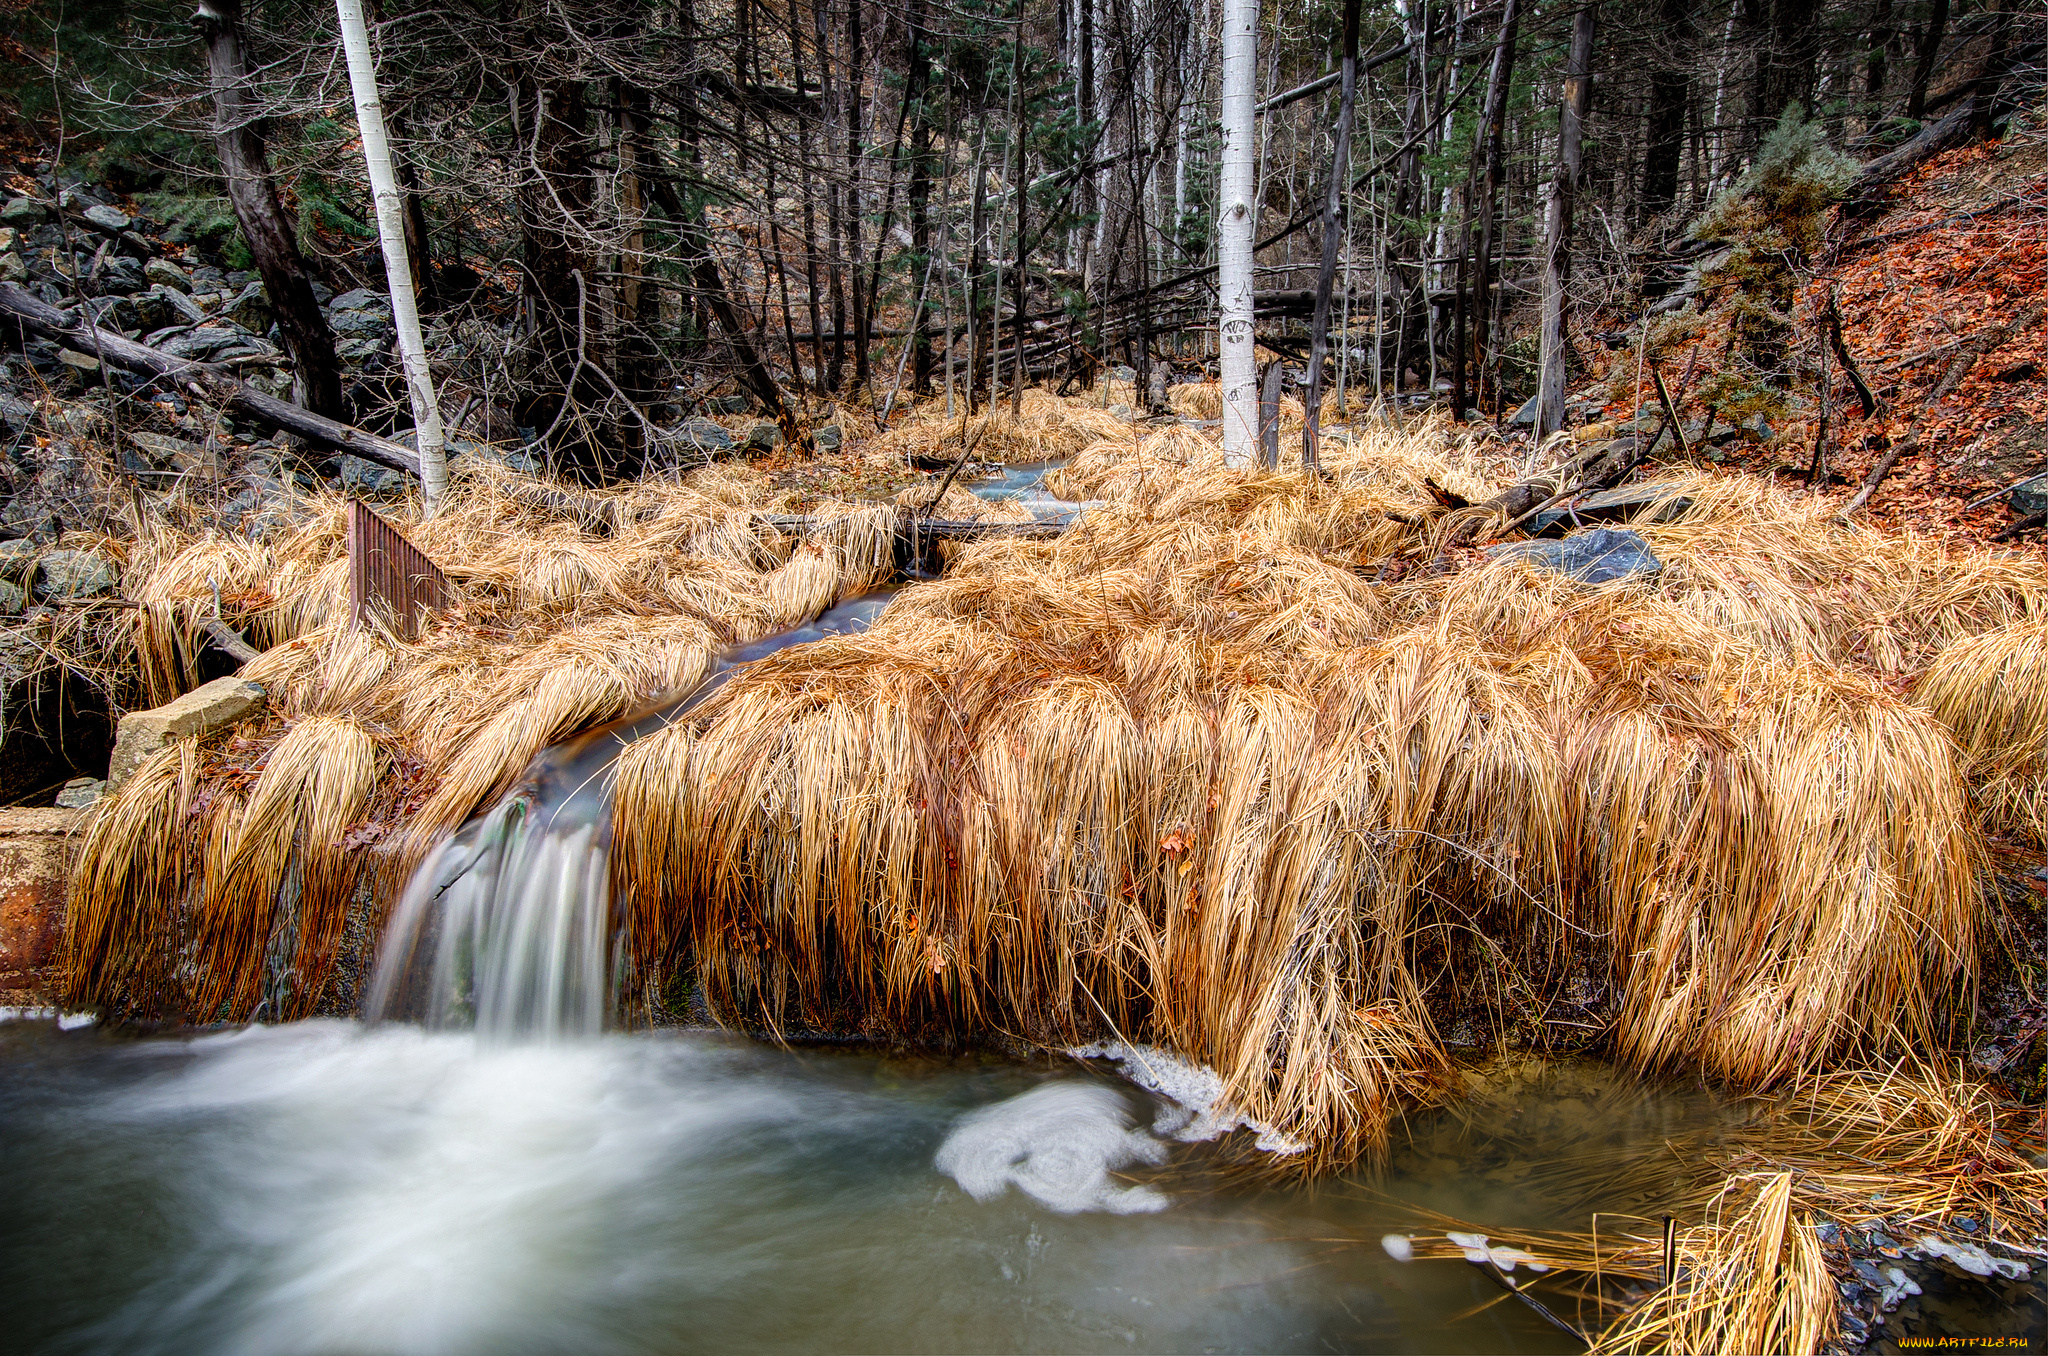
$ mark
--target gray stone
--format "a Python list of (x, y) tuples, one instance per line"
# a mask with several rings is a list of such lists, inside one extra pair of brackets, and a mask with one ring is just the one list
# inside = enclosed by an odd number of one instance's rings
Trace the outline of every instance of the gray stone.
[(144, 334), (171, 327), (178, 315), (163, 298), (163, 290), (153, 288), (126, 300), (131, 307), (135, 323), (134, 328)]
[(713, 414), (736, 415), (747, 413), (753, 408), (753, 401), (748, 395), (733, 395), (729, 396), (709, 398), (705, 403), (706, 410)]
[(341, 312), (353, 312), (378, 309), (388, 312), (390, 307), (388, 299), (381, 294), (365, 289), (358, 288), (335, 297), (329, 305), (329, 309)]
[(100, 362), (96, 357), (67, 348), (60, 351), (59, 362), (83, 374), (96, 375), (100, 372)]
[(61, 550), (47, 553), (41, 557), (35, 577), (34, 594), (38, 599), (99, 597), (111, 594), (119, 587), (119, 572), (114, 563), (94, 552)]
[[(0, 390), (0, 427), (11, 433), (21, 433), (38, 421), (35, 407)], [(0, 544), (0, 550), (4, 550), (4, 544)]]
[(1513, 413), (1508, 420), (1510, 425), (1519, 426), (1533, 426), (1536, 417), (1537, 397), (1532, 397)]
[(209, 313), (183, 290), (160, 284), (151, 289), (149, 295), (158, 298), (164, 306), (168, 307), (174, 318), (172, 322), (190, 325), (204, 324), (209, 318)]
[(0, 222), (20, 228), (29, 228), (40, 224), (46, 219), (47, 211), (43, 205), (25, 196), (9, 200), (0, 210)]
[(1137, 374), (1135, 369), (1127, 365), (1120, 364), (1111, 367), (1109, 374), (1112, 380), (1127, 383), (1136, 381)]
[(148, 260), (144, 265), (144, 277), (152, 283), (184, 292), (190, 292), (192, 285), (191, 277), (184, 269), (171, 260), (159, 257)]
[(23, 612), (26, 600), (22, 590), (16, 584), (0, 581), (0, 615), (17, 616)]
[(155, 245), (145, 237), (134, 231), (123, 231), (118, 238), (117, 248), (121, 256), (141, 265), (146, 265), (147, 261), (154, 257)]
[(1680, 520), (1692, 507), (1692, 499), (1675, 493), (1681, 486), (1673, 482), (1659, 482), (1619, 487), (1596, 494), (1579, 501), (1568, 510), (1561, 506), (1535, 515), (1524, 527), (1530, 536), (1561, 536), (1576, 522), (1635, 522), (1664, 523)]
[(259, 281), (244, 286), (221, 310), (221, 317), (233, 324), (256, 335), (264, 334), (275, 321), (268, 303), (267, 294)]
[(330, 328), (339, 336), (388, 339), (396, 330), (388, 313), (374, 310), (341, 311), (337, 310), (329, 315)]
[(344, 487), (366, 494), (382, 494), (403, 492), (409, 479), (405, 474), (352, 455), (343, 455), (340, 460), (339, 478)]
[(2008, 497), (2013, 508), (2024, 517), (2048, 512), (2048, 475), (2041, 475), (2022, 483), (2012, 491)]
[(1632, 531), (1602, 527), (1578, 533), (1560, 540), (1514, 543), (1492, 549), (1492, 556), (1523, 560), (1526, 564), (1561, 574), (1585, 584), (1596, 585), (1625, 580), (1650, 581), (1663, 569), (1642, 536)]
[(97, 803), (105, 793), (107, 783), (103, 778), (79, 777), (68, 780), (58, 794), (55, 803), (56, 807), (70, 809), (85, 809)]
[(1128, 420), (1132, 417), (1131, 407), (1123, 403), (1118, 403), (1109, 407), (1108, 412), (1112, 418)]
[(200, 735), (234, 723), (260, 709), (265, 695), (262, 687), (231, 675), (212, 681), (160, 708), (129, 713), (120, 720), (105, 785), (108, 792), (118, 789), (147, 758), (175, 739)]
[(227, 281), (225, 275), (218, 269), (209, 265), (202, 265), (191, 270), (191, 284), (194, 291), (227, 291)]
[(207, 325), (171, 336), (156, 346), (167, 355), (191, 361), (210, 361), (228, 349), (245, 342), (245, 337), (230, 327)]
[(114, 295), (130, 295), (145, 290), (148, 285), (144, 279), (140, 262), (124, 256), (113, 256), (101, 260), (95, 285), (100, 293)]
[(821, 452), (838, 450), (842, 443), (842, 430), (838, 424), (826, 424), (812, 431), (812, 444), (814, 449)]
[(780, 447), (784, 441), (780, 430), (775, 424), (763, 421), (752, 425), (747, 432), (744, 446), (750, 451), (765, 452)]
[(716, 452), (732, 451), (735, 445), (731, 436), (724, 428), (707, 419), (689, 419), (672, 431), (674, 436), (682, 445), (703, 451)]
[(27, 263), (19, 253), (10, 252), (0, 253), (0, 282), (5, 282), (18, 284), (26, 281), (28, 276)]
[(381, 356), (388, 346), (389, 340), (374, 338), (350, 338), (342, 341), (336, 348), (337, 356), (341, 361), (360, 364)]

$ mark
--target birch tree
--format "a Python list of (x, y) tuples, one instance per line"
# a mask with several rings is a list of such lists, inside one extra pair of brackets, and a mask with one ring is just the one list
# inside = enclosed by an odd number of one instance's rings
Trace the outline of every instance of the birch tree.
[(1253, 197), (1257, 150), (1255, 135), (1255, 93), (1259, 0), (1223, 0), (1221, 124), (1222, 137), (1218, 232), (1219, 364), (1222, 393), (1222, 442), (1226, 464), (1238, 466), (1250, 464), (1259, 427), (1259, 393), (1254, 348), (1253, 248), (1255, 225)]
[(405, 238), (405, 208), (386, 133), (372, 54), (361, 0), (335, 0), (372, 193), (400, 353), (414, 419), (426, 515), (433, 516), (440, 507), (448, 486), (445, 437), (420, 327), (410, 259)]

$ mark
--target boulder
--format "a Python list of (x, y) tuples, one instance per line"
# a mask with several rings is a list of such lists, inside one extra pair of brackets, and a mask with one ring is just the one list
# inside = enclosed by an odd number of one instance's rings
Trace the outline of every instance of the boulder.
[(227, 326), (206, 325), (168, 337), (155, 346), (167, 355), (191, 361), (211, 361), (228, 349), (246, 342), (245, 337)]
[(1577, 533), (1563, 539), (1515, 543), (1493, 548), (1493, 556), (1521, 560), (1535, 568), (1546, 569), (1585, 584), (1597, 585), (1626, 580), (1648, 582), (1661, 573), (1662, 565), (1643, 538), (1636, 532), (1602, 527)]
[(753, 424), (747, 431), (745, 442), (746, 449), (753, 452), (765, 452), (780, 447), (783, 442), (783, 436), (777, 425), (766, 421)]
[(124, 231), (118, 238), (117, 248), (121, 256), (143, 267), (154, 255), (155, 245), (145, 237), (134, 231)]
[(336, 309), (328, 316), (330, 328), (339, 336), (385, 340), (395, 333), (395, 327), (388, 312), (370, 309), (347, 311)]
[(837, 450), (842, 444), (842, 430), (838, 424), (826, 424), (812, 431), (812, 447), (820, 452)]
[(9, 616), (18, 616), (23, 612), (26, 600), (21, 588), (12, 583), (0, 582), (0, 615)]
[(18, 228), (25, 229), (40, 225), (46, 218), (48, 212), (42, 204), (25, 197), (16, 197), (0, 207), (0, 221)]
[(752, 398), (744, 394), (710, 398), (705, 403), (706, 410), (712, 414), (735, 415), (747, 413), (753, 408)]
[(166, 285), (158, 284), (150, 289), (148, 296), (156, 299), (157, 303), (167, 308), (172, 318), (167, 324), (201, 325), (208, 320), (209, 314), (186, 291)]
[(62, 550), (45, 553), (38, 563), (33, 592), (38, 599), (99, 597), (112, 594), (119, 586), (119, 570), (113, 563), (95, 552)]
[(108, 793), (118, 789), (147, 758), (175, 739), (199, 735), (230, 725), (259, 710), (266, 695), (260, 686), (231, 675), (206, 684), (162, 707), (129, 713), (120, 720), (105, 786)]
[(148, 279), (160, 287), (169, 287), (183, 294), (193, 290), (193, 276), (166, 258), (154, 258), (141, 267), (141, 277)]
[(28, 277), (27, 263), (20, 254), (9, 251), (0, 254), (0, 282), (20, 284), (26, 281)]
[(223, 319), (255, 335), (260, 335), (268, 331), (274, 320), (263, 285), (258, 281), (246, 285), (222, 307), (220, 314)]
[(733, 450), (735, 445), (731, 436), (724, 428), (707, 419), (689, 419), (671, 431), (673, 435), (682, 446), (706, 452), (728, 452)]
[(377, 309), (388, 313), (390, 306), (388, 299), (381, 294), (365, 289), (358, 288), (335, 297), (329, 305), (330, 310), (347, 313)]
[(1524, 427), (1533, 426), (1536, 416), (1537, 398), (1532, 396), (1509, 417), (1508, 423), (1513, 426), (1520, 426)]
[(338, 478), (344, 487), (361, 493), (379, 495), (404, 492), (409, 479), (406, 474), (352, 455), (345, 455), (340, 458)]

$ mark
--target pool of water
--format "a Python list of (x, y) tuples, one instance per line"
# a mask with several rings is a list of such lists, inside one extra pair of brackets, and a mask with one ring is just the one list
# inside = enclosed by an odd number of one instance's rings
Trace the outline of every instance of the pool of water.
[(1402, 1134), (1384, 1174), (1298, 1187), (1251, 1187), (1217, 1170), (1214, 1148), (1151, 1133), (1163, 1106), (1101, 1064), (774, 1048), (712, 1031), (668, 1031), (524, 1045), (482, 1043), (474, 1034), (325, 1021), (182, 1038), (133, 1038), (24, 1020), (0, 1026), (0, 1347), (37, 1353), (519, 1353), (1172, 1351), (1547, 1352), (1577, 1349), (1462, 1262), (1395, 1262), (1379, 1239), (1415, 1224), (1409, 1206), (1505, 1225), (1581, 1227), (1592, 1208), (1653, 1214), (1678, 1177), (1668, 1146), (1719, 1132), (1732, 1113), (1698, 1090), (1644, 1087), (1592, 1065), (1491, 1070), (1460, 1110), (1434, 1113)]

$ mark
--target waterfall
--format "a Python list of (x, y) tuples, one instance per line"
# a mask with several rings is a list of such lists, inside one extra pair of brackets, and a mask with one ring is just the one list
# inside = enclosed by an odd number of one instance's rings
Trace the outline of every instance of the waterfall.
[(433, 850), (410, 880), (387, 928), (364, 1009), (367, 1019), (415, 1021), (432, 1029), (471, 1029), (492, 1040), (557, 1042), (599, 1034), (609, 1015), (615, 932), (607, 875), (615, 758), (626, 745), (683, 717), (743, 665), (794, 645), (866, 630), (892, 596), (885, 592), (840, 603), (809, 624), (735, 648), (696, 691), (654, 711), (593, 730), (543, 751), (512, 790)]

